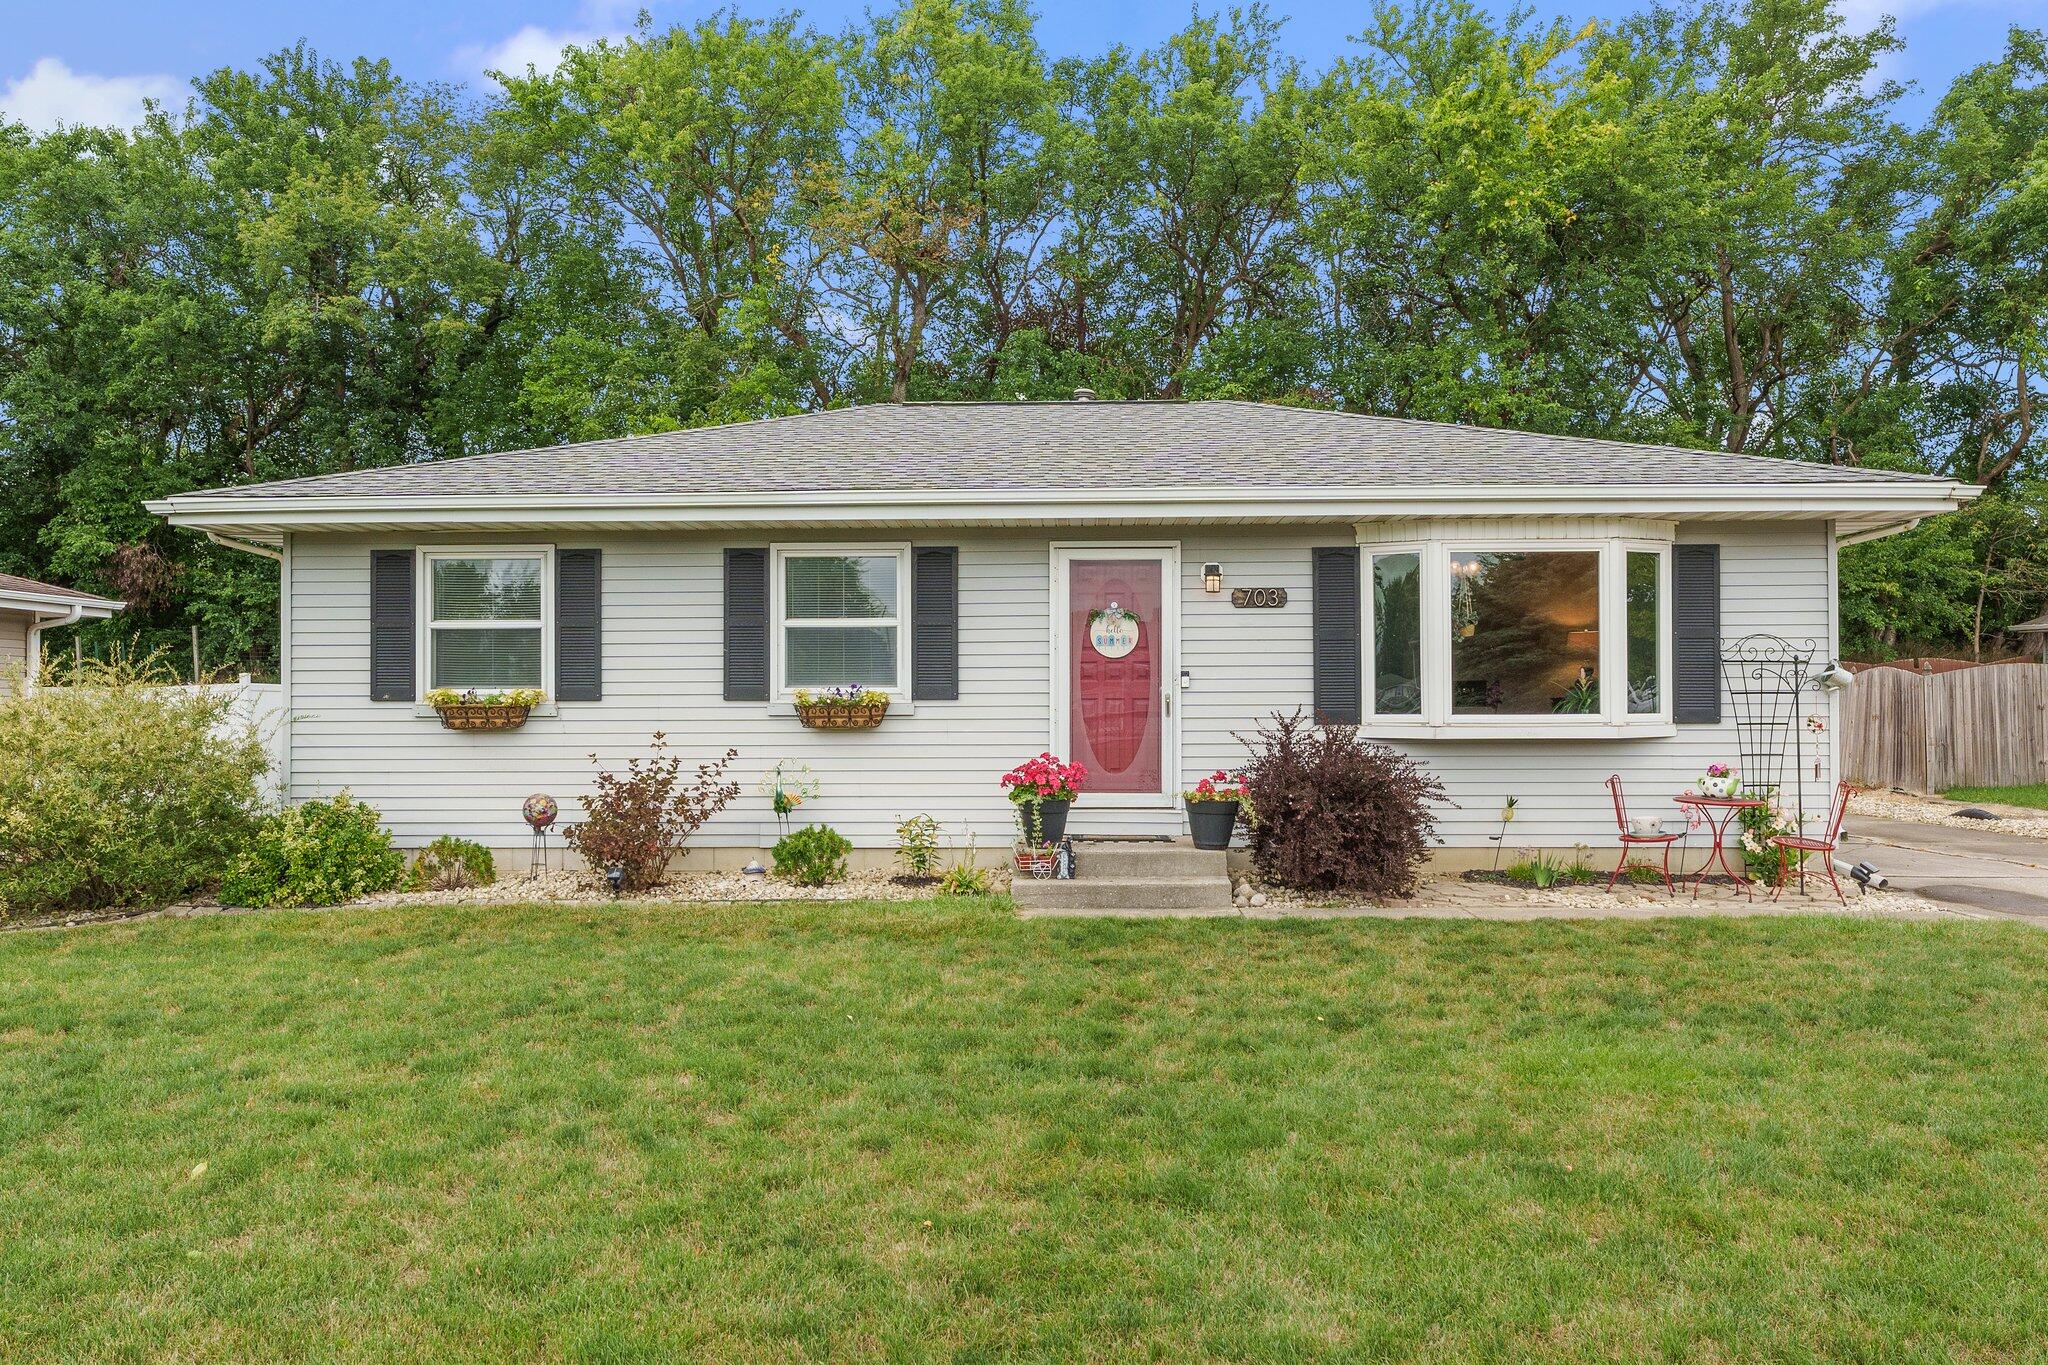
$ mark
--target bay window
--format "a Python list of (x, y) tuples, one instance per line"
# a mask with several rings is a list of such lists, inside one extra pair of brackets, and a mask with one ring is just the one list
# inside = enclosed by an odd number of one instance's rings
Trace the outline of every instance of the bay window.
[(421, 554), (420, 594), (423, 647), (420, 654), (427, 689), (487, 690), (543, 689), (549, 648), (549, 555), (544, 549), (422, 550)]
[(1532, 734), (1668, 724), (1668, 544), (1615, 538), (1484, 539), (1450, 532), (1421, 543), (1364, 546), (1368, 721), (1388, 730)]
[(848, 685), (890, 692), (901, 690), (906, 670), (905, 599), (909, 577), (906, 546), (797, 546), (776, 548), (774, 577), (775, 625), (773, 633), (778, 694)]
[(1413, 550), (1372, 556), (1372, 638), (1375, 711), (1381, 715), (1421, 715), (1421, 643), (1422, 639), (1420, 555)]

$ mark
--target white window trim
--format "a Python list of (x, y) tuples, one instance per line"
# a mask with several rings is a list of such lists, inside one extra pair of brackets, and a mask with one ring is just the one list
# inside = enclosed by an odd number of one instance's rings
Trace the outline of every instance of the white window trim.
[(911, 547), (909, 543), (850, 542), (846, 543), (801, 542), (771, 545), (771, 605), (770, 614), (771, 696), (779, 702), (789, 703), (797, 689), (786, 677), (786, 629), (791, 623), (785, 617), (786, 578), (784, 563), (791, 558), (895, 555), (898, 561), (896, 612), (892, 618), (803, 618), (797, 625), (872, 627), (890, 625), (896, 629), (896, 684), (874, 689), (896, 699), (907, 698), (910, 690), (910, 637)]
[[(1551, 538), (1536, 536), (1507, 537), (1448, 533), (1427, 538), (1361, 542), (1362, 670), (1366, 725), (1374, 735), (1392, 738), (1652, 738), (1676, 733), (1672, 717), (1671, 542), (1630, 536)], [(1453, 714), (1451, 695), (1450, 564), (1454, 553), (1529, 553), (1598, 552), (1601, 706), (1599, 714), (1474, 716)], [(1378, 713), (1374, 639), (1373, 559), (1390, 554), (1418, 555), (1423, 629), (1421, 664), (1422, 709), (1420, 715)], [(1655, 553), (1659, 560), (1659, 709), (1656, 713), (1630, 714), (1627, 709), (1626, 554)]]
[(477, 621), (435, 623), (432, 613), (432, 562), (438, 559), (484, 558), (538, 558), (541, 566), (540, 588), (541, 674), (537, 687), (551, 701), (553, 692), (555, 636), (554, 546), (540, 544), (419, 546), (415, 559), (417, 641), (416, 645), (417, 695), (422, 698), (435, 686), (432, 680), (432, 650), (434, 630), (499, 628), (507, 625), (522, 626), (527, 622)]

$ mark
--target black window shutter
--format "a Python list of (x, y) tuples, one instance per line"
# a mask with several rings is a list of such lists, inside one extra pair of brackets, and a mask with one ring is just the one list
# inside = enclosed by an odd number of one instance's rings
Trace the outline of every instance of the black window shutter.
[(1721, 720), (1720, 635), (1721, 582), (1719, 544), (1680, 544), (1673, 546), (1673, 718), (1679, 724), (1716, 724)]
[(555, 552), (556, 604), (556, 700), (567, 702), (599, 701), (602, 697), (602, 582), (601, 551), (594, 549), (568, 549)]
[(1317, 548), (1312, 551), (1313, 665), (1313, 703), (1316, 719), (1324, 724), (1362, 724), (1362, 653), (1359, 549), (1354, 546)]
[(769, 552), (765, 549), (728, 549), (725, 553), (724, 578), (724, 699), (731, 701), (767, 701), (769, 694)]
[(951, 701), (959, 698), (958, 551), (953, 547), (932, 547), (913, 550), (912, 657), (912, 700)]
[(370, 694), (372, 701), (412, 701), (416, 699), (415, 553), (407, 550), (372, 550), (370, 585)]

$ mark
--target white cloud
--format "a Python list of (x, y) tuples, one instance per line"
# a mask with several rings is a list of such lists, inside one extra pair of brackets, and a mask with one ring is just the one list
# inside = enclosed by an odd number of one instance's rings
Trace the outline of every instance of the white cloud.
[(37, 60), (26, 76), (8, 81), (0, 98), (0, 114), (43, 132), (62, 125), (133, 127), (143, 118), (145, 98), (169, 103), (179, 97), (184, 85), (174, 77), (161, 74), (107, 77), (72, 71), (59, 57), (44, 57)]
[(647, 0), (581, 0), (575, 18), (559, 28), (529, 23), (495, 44), (471, 44), (457, 49), (452, 58), (453, 67), (465, 77), (497, 71), (510, 76), (523, 76), (530, 67), (541, 75), (551, 74), (560, 65), (566, 47), (586, 47), (600, 40), (619, 40), (629, 35), (638, 16), (652, 7)]
[(556, 30), (537, 25), (526, 25), (496, 44), (467, 46), (457, 50), (454, 61), (465, 72), (484, 73), (500, 71), (513, 76), (524, 75), (529, 66), (543, 76), (552, 72), (559, 66), (565, 47), (583, 45), (602, 35), (582, 30)]

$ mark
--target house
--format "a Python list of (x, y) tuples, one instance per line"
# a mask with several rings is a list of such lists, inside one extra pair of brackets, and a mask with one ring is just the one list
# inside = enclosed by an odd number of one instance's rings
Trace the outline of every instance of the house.
[(123, 608), (123, 603), (13, 575), (0, 574), (0, 680), (19, 668), (26, 677), (41, 654), (41, 632), (51, 627), (71, 624), (84, 619), (104, 619)]
[[(743, 795), (697, 837), (698, 850), (729, 865), (754, 857), (776, 832), (756, 778), (778, 760), (809, 764), (823, 788), (802, 817), (833, 824), (864, 850), (887, 851), (899, 818), (924, 811), (999, 856), (1015, 826), (996, 779), (1020, 759), (1050, 749), (1094, 773), (1070, 826), (1078, 833), (1180, 833), (1179, 789), (1243, 759), (1241, 737), (1271, 714), (1308, 707), (1417, 756), (1448, 788), (1440, 832), (1449, 850), (1490, 851), (1505, 797), (1517, 798), (1516, 845), (1613, 844), (1607, 775), (1621, 773), (1637, 802), (1663, 810), (1712, 760), (1734, 761), (1740, 737), (1720, 691), (1720, 644), (1757, 630), (1812, 641), (1825, 662), (1836, 650), (1836, 549), (1956, 508), (1978, 491), (1949, 479), (1241, 402), (1068, 402), (891, 404), (199, 492), (148, 504), (173, 523), (281, 559), (287, 790), (300, 799), (348, 789), (376, 806), (408, 847), (452, 832), (519, 855), (522, 799), (546, 791), (572, 820), (597, 758), (618, 766), (662, 730), (689, 756), (739, 749)], [(430, 687), (518, 687), (548, 694), (523, 729), (483, 734), (444, 729), (422, 697)], [(800, 724), (792, 693), (847, 682), (886, 691), (892, 704), (878, 729), (825, 731)], [(1814, 692), (1799, 773), (1819, 811), (1835, 770), (1826, 696)]]

